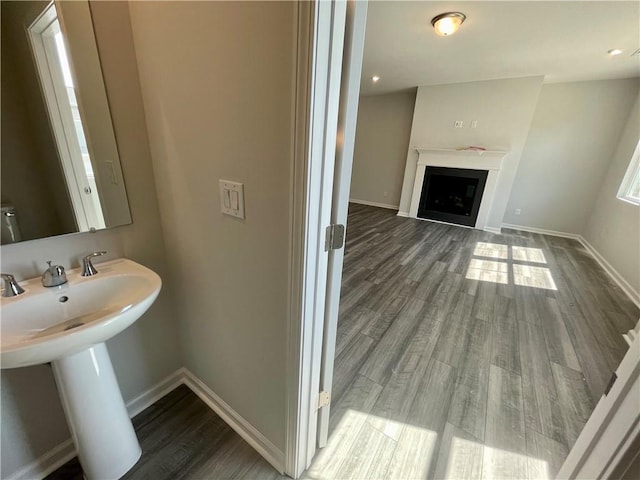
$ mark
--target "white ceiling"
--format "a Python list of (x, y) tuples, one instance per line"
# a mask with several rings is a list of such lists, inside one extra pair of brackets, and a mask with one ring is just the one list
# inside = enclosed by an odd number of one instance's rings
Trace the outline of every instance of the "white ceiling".
[[(386, 93), (420, 86), (539, 75), (545, 75), (545, 82), (560, 82), (633, 77), (640, 75), (640, 56), (629, 55), (640, 47), (640, 1), (469, 1), (465, 2), (447, 1), (369, 1), (361, 90), (362, 94)], [(468, 17), (457, 33), (449, 37), (437, 37), (429, 21), (436, 15), (448, 11), (461, 11)], [(623, 48), (625, 53), (612, 57), (606, 53), (613, 48)], [(371, 80), (373, 74), (382, 77), (376, 85)]]

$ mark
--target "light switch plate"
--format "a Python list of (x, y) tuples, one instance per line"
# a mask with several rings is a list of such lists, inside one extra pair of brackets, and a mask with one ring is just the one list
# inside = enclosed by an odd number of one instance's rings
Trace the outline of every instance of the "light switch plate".
[(219, 180), (220, 197), (221, 213), (243, 219), (245, 218), (244, 207), (244, 184), (225, 180)]

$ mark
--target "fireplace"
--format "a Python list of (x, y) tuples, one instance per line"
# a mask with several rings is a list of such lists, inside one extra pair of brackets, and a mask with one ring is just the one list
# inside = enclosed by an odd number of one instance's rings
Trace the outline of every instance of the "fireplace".
[(475, 226), (488, 174), (488, 170), (478, 170), (455, 168), (433, 167), (427, 167), (425, 172), (417, 215), (420, 218), (435, 220), (469, 226)]
[[(436, 220), (459, 224), (496, 233), (500, 233), (501, 212), (494, 211), (493, 206), (499, 174), (503, 161), (509, 152), (493, 150), (481, 151), (426, 147), (416, 149), (418, 156), (408, 212), (400, 211), (397, 215), (426, 220)], [(436, 172), (441, 169), (440, 174), (444, 171), (447, 176), (456, 176), (452, 172), (464, 172), (463, 177), (468, 177), (469, 172), (483, 172), (482, 181), (478, 176), (468, 184), (451, 187), (459, 192), (457, 196), (463, 200), (451, 199), (450, 203), (454, 204), (453, 212), (442, 211), (444, 200), (440, 199), (436, 204), (435, 200), (428, 201), (428, 196), (424, 198), (422, 194), (426, 184), (426, 172), (436, 166)], [(426, 209), (439, 214), (446, 213), (453, 213), (461, 216), (455, 219), (449, 218), (444, 220), (442, 216), (425, 216), (418, 213), (423, 205)], [(474, 196), (474, 203), (479, 202), (468, 211), (468, 205), (464, 207), (467, 194)], [(450, 179), (454, 184), (458, 182), (458, 178)], [(405, 191), (403, 186), (403, 196)]]

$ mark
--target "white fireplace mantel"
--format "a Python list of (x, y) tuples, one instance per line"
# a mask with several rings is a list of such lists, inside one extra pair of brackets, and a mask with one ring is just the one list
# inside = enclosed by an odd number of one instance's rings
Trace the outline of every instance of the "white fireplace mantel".
[(415, 179), (410, 205), (409, 216), (413, 218), (418, 218), (417, 216), (425, 173), (427, 166), (481, 170), (489, 171), (482, 197), (475, 226), (476, 229), (485, 229), (492, 205), (500, 168), (509, 152), (505, 151), (486, 150), (482, 151), (424, 147), (415, 149), (419, 154)]

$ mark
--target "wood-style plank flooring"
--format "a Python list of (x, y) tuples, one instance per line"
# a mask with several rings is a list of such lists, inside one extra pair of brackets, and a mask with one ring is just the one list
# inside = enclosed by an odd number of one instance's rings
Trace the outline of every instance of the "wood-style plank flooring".
[[(283, 478), (279, 473), (186, 386), (182, 385), (136, 416), (132, 421), (143, 451), (141, 459), (123, 478), (128, 479), (168, 480), (189, 479), (262, 479), (269, 480)], [(44, 479), (46, 480), (83, 480), (82, 468), (76, 457)]]
[(338, 333), (329, 446), (318, 454), (308, 474), (312, 479), (499, 478), (552, 478), (560, 467), (628, 347), (621, 335), (636, 325), (640, 312), (577, 241), (508, 230), (500, 235), (459, 227), (398, 217), (392, 211), (352, 204), (350, 208)]
[[(621, 334), (634, 327), (640, 313), (577, 241), (513, 231), (497, 235), (470, 229), (398, 217), (392, 211), (350, 204), (332, 401), (331, 434), (328, 446), (319, 452), (304, 478), (316, 480), (354, 479), (499, 478), (553, 478), (626, 350)], [(133, 419), (144, 452), (141, 460), (124, 478), (137, 479), (284, 479), (185, 386), (179, 388)], [(82, 479), (82, 471), (75, 460), (53, 473), (48, 479)]]

